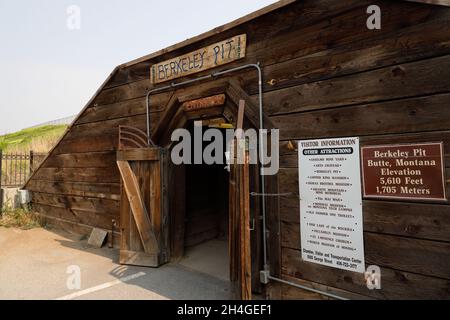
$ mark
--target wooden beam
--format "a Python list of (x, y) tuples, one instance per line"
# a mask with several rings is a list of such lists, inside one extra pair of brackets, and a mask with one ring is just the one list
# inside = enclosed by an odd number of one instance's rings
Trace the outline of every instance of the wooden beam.
[(141, 266), (154, 267), (158, 265), (158, 254), (156, 253), (137, 252), (133, 251), (123, 250), (121, 248), (120, 253), (120, 263), (123, 264)]
[[(243, 128), (244, 117), (245, 111), (245, 100), (241, 100), (239, 101), (238, 114), (236, 128), (237, 129), (242, 130)], [(242, 131), (239, 131), (237, 135), (237, 139), (241, 139), (242, 133)]]
[[(241, 215), (239, 220), (240, 224), (240, 237), (239, 241), (240, 245), (240, 256), (241, 266), (240, 264), (241, 296), (242, 300), (252, 300), (252, 289), (251, 285), (252, 281), (251, 255), (250, 234), (250, 206), (249, 175), (248, 153), (245, 149), (245, 139), (243, 144), (238, 143), (239, 147), (244, 147), (244, 163), (242, 166), (240, 179), (241, 179), (240, 185), (241, 189), (239, 194), (240, 200)], [(242, 110), (243, 112), (243, 105)]]
[[(252, 99), (241, 87), (239, 83), (235, 80), (231, 79), (227, 88), (226, 93), (229, 99), (238, 107), (240, 100), (245, 100), (246, 104), (246, 116), (255, 128), (259, 128), (259, 107), (254, 104)], [(263, 109), (263, 118), (264, 128), (269, 129), (276, 128), (272, 122), (265, 114)]]
[(117, 160), (120, 161), (144, 161), (151, 160), (149, 161), (155, 160), (155, 161), (160, 159), (160, 154), (159, 149), (155, 148), (134, 148), (136, 149), (131, 149), (121, 150), (117, 151)]
[(175, 90), (172, 95), (164, 109), (164, 112), (155, 128), (152, 128), (151, 136), (152, 140), (157, 144), (161, 138), (165, 134), (167, 130), (169, 125), (179, 110), (180, 103), (178, 97), (175, 93), (177, 92)]

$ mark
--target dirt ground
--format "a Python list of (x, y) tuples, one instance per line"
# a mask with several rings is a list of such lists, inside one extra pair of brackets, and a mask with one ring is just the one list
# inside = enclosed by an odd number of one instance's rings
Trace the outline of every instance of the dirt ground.
[[(230, 293), (229, 282), (222, 278), (210, 276), (207, 270), (194, 271), (196, 255), (186, 257), (188, 262), (177, 264), (168, 264), (158, 268), (146, 268), (130, 266), (123, 266), (118, 264), (118, 250), (106, 248), (89, 248), (85, 240), (73, 235), (56, 230), (48, 230), (39, 228), (26, 231), (10, 228), (0, 228), (0, 299), (132, 299), (136, 300), (159, 299), (230, 299)], [(81, 288), (68, 289), (67, 282), (74, 273), (67, 273), (70, 266), (76, 266), (81, 272)], [(221, 244), (212, 244), (217, 247)]]

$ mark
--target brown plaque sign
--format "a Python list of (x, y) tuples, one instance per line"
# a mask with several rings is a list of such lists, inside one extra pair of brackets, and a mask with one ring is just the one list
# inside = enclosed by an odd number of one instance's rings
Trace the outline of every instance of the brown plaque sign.
[(364, 197), (369, 198), (384, 198), (426, 200), (437, 200), (446, 201), (444, 172), (443, 151), (443, 143), (423, 143), (421, 144), (395, 145), (367, 146), (361, 148), (361, 154)]
[(151, 82), (155, 84), (179, 78), (227, 64), (245, 57), (246, 53), (246, 34), (241, 34), (225, 40), (197, 50), (184, 55), (173, 58), (156, 64), (151, 66)]

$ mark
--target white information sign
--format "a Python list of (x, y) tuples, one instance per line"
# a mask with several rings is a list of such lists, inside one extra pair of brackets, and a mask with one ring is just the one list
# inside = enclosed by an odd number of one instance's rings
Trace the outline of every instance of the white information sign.
[(298, 141), (299, 161), (300, 227), (301, 239), (302, 259), (306, 261), (361, 273), (365, 272), (363, 236), (362, 204), (360, 170), (359, 138), (355, 137), (340, 138)]

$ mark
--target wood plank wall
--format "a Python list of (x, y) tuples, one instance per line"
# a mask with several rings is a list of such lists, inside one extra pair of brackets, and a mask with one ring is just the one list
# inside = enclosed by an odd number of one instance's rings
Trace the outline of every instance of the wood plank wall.
[[(151, 86), (149, 80), (149, 65), (241, 33), (248, 35), (247, 57), (228, 66), (259, 62), (263, 66), (265, 111), (280, 131), (283, 142), (279, 180), (280, 192), (292, 192), (296, 195), (281, 199), (279, 209), (281, 275), (286, 279), (352, 298), (450, 298), (450, 206), (445, 204), (364, 200), (364, 231), (366, 263), (380, 265), (382, 270), (382, 290), (367, 290), (362, 275), (300, 261), (299, 215), (296, 153), (284, 148), (288, 140), (359, 135), (363, 145), (423, 141), (445, 141), (447, 178), (450, 170), (450, 8), (403, 1), (375, 0), (307, 0), (299, 1), (226, 31), (173, 52), (119, 70), (89, 106), (28, 185), (33, 192), (33, 207), (43, 215), (78, 224), (109, 228), (111, 219), (118, 219), (119, 203), (119, 174), (114, 164), (118, 125), (132, 125), (145, 129), (145, 93)], [(222, 80), (152, 96), (152, 124), (153, 128), (172, 95), (190, 95), (214, 93)], [(322, 297), (285, 286), (272, 285), (271, 297), (290, 299)], [(367, 30), (366, 25), (366, 7), (373, 4), (380, 5), (382, 12), (382, 30)], [(257, 81), (255, 72), (243, 72), (234, 76), (256, 103)]]

